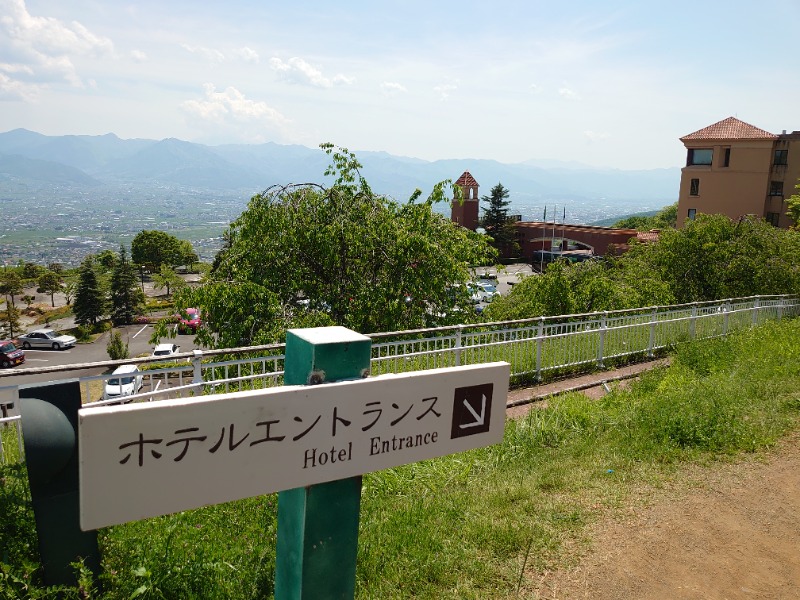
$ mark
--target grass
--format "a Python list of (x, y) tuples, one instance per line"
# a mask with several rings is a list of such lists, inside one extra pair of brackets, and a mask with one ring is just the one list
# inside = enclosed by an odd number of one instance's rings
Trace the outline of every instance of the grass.
[[(767, 448), (800, 423), (800, 320), (783, 321), (736, 333), (727, 338), (678, 345), (671, 366), (647, 373), (628, 390), (618, 390), (595, 402), (577, 393), (554, 398), (547, 409), (533, 410), (526, 417), (507, 422), (503, 444), (366, 475), (364, 479), (357, 570), (357, 598), (514, 598), (531, 574), (568, 563), (572, 556), (566, 549), (582, 542), (587, 526), (605, 512), (620, 506), (633, 487), (666, 481), (684, 464), (726, 459)], [(102, 592), (85, 592), (83, 598), (270, 598), (273, 590), (277, 513), (275, 496), (264, 496), (100, 530), (103, 561)], [(31, 513), (25, 490), (24, 471), (19, 467), (4, 467), (0, 505), (2, 577), (29, 582), (23, 595), (14, 582), (15, 597), (40, 598), (51, 592), (40, 585)]]

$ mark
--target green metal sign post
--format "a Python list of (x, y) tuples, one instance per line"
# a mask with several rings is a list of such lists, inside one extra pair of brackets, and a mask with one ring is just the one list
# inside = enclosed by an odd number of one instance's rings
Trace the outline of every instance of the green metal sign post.
[(81, 560), (96, 575), (101, 570), (96, 531), (81, 531), (79, 521), (78, 411), (81, 406), (80, 386), (76, 379), (60, 383), (22, 386), (19, 393), (26, 461), (45, 583), (49, 585), (76, 585), (76, 573), (70, 564)]
[[(344, 479), (280, 492), (278, 503), (278, 528), (275, 596), (276, 600), (353, 598), (355, 593), (355, 577), (362, 476)], [(371, 339), (341, 326), (287, 331), (284, 385), (313, 385), (365, 377), (370, 373)]]

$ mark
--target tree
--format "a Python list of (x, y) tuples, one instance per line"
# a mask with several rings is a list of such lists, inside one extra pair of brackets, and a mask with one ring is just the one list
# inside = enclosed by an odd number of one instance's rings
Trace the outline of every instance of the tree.
[(663, 208), (653, 216), (635, 215), (617, 221), (613, 226), (615, 228), (623, 228), (636, 229), (640, 231), (647, 231), (655, 229), (675, 228), (677, 223), (677, 212), (678, 204), (677, 202)]
[(134, 237), (131, 246), (131, 257), (133, 262), (145, 268), (149, 273), (157, 273), (163, 264), (173, 267), (184, 263), (191, 248), (191, 244), (162, 231), (154, 230), (143, 230)]
[(0, 278), (0, 293), (6, 296), (8, 301), (10, 297), (10, 305), (15, 307), (14, 295), (20, 294), (23, 292), (24, 288), (22, 280), (16, 271), (5, 270)]
[(52, 307), (55, 307), (54, 297), (55, 293), (62, 291), (64, 287), (62, 278), (60, 274), (49, 269), (39, 276), (37, 292), (40, 293), (48, 293), (51, 297), (51, 303)]
[(34, 264), (36, 263), (26, 262), (22, 267), (22, 277), (25, 279), (34, 279), (38, 277), (43, 269), (41, 266)]
[(129, 358), (129, 347), (128, 343), (123, 343), (121, 335), (119, 331), (112, 331), (106, 347), (108, 354), (111, 360), (123, 360)]
[(26, 309), (30, 309), (31, 306), (35, 300), (35, 296), (31, 295), (24, 295), (20, 298), (25, 304), (26, 305)]
[(620, 260), (624, 264), (641, 262), (641, 270), (655, 273), (669, 285), (677, 302), (690, 302), (760, 294), (795, 293), (800, 287), (800, 232), (774, 228), (762, 219), (744, 217), (734, 221), (723, 215), (698, 215), (696, 219), (688, 221), (681, 230), (670, 229), (663, 230), (656, 244), (637, 244)]
[(794, 223), (794, 229), (800, 229), (800, 180), (795, 188), (798, 192), (786, 199), (787, 205), (787, 215), (791, 218)]
[(70, 305), (74, 298), (77, 287), (77, 283), (73, 277), (64, 283), (63, 290), (66, 305)]
[(118, 256), (110, 249), (106, 249), (96, 254), (94, 259), (95, 265), (104, 271), (108, 271), (114, 268)]
[(509, 217), (507, 206), (511, 203), (507, 199), (510, 193), (500, 182), (491, 189), (489, 196), (482, 196), (481, 201), (488, 204), (487, 208), (482, 208), (484, 213), (480, 223), (492, 240), (491, 244), (499, 251), (502, 256), (517, 256), (520, 251), (520, 246), (517, 240), (517, 233), (514, 219)]
[(176, 290), (186, 285), (186, 282), (178, 274), (174, 269), (165, 264), (162, 264), (159, 273), (153, 275), (154, 287), (157, 289), (161, 289), (166, 288), (166, 292), (167, 296), (170, 296), (171, 290)]
[(6, 302), (5, 310), (0, 311), (0, 325), (3, 325), (0, 329), (0, 337), (15, 338), (15, 332), (19, 332), (21, 327), (19, 320), (20, 312), (13, 304)]
[(110, 281), (111, 318), (113, 325), (127, 324), (132, 323), (142, 303), (142, 293), (138, 286), (135, 269), (128, 259), (124, 246), (120, 245), (118, 257), (115, 258)]
[(325, 143), (322, 147), (333, 160), (325, 174), (336, 178), (329, 189), (319, 185), (275, 186), (252, 198), (246, 210), (227, 230), (228, 245), (218, 254), (206, 284), (179, 293), (176, 302), (181, 307), (200, 306), (207, 318), (201, 342), (219, 347), (275, 341), (281, 337), (286, 326), (339, 324), (364, 333), (418, 327), (437, 322), (455, 321), (457, 306), (470, 306), (465, 287), (453, 285), (470, 279), (469, 266), (491, 260), (494, 255), (484, 236), (463, 229), (433, 210), (434, 202), (449, 201), (445, 192), (449, 182), (437, 183), (427, 200), (421, 201), (418, 189), (405, 204), (374, 194), (358, 169), (362, 168), (353, 154)]
[(89, 255), (81, 264), (78, 271), (78, 281), (75, 295), (73, 311), (75, 316), (75, 322), (80, 325), (96, 325), (106, 311), (106, 303), (95, 267), (93, 258)]

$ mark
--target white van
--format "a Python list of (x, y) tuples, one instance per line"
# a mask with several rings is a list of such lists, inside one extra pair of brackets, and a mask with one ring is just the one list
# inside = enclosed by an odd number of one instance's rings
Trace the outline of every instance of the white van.
[(143, 377), (139, 368), (135, 365), (122, 365), (115, 370), (106, 382), (103, 399), (107, 400), (116, 398), (120, 398), (133, 395), (140, 391), (143, 385)]

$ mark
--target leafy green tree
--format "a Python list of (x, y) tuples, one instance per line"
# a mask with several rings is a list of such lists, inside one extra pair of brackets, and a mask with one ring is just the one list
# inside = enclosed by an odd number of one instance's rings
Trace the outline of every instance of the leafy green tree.
[(64, 282), (63, 291), (65, 298), (65, 304), (70, 305), (75, 296), (75, 294), (77, 287), (77, 282), (73, 277)]
[(39, 276), (43, 269), (42, 267), (34, 263), (26, 262), (22, 267), (22, 277), (25, 279), (34, 279)]
[(166, 292), (167, 296), (170, 296), (171, 290), (174, 291), (184, 287), (187, 283), (178, 274), (174, 269), (165, 264), (162, 264), (158, 273), (153, 275), (154, 287), (157, 289), (162, 289), (166, 288)]
[(117, 255), (111, 250), (106, 249), (96, 254), (95, 259), (95, 266), (100, 268), (104, 271), (108, 271), (114, 268), (117, 259)]
[(514, 219), (509, 217), (508, 213), (509, 199), (509, 191), (499, 182), (491, 190), (489, 196), (483, 195), (480, 200), (488, 205), (482, 208), (483, 214), (481, 221), (481, 225), (492, 240), (491, 245), (497, 249), (502, 256), (519, 256), (520, 246), (517, 239), (517, 232)]
[(47, 270), (51, 271), (60, 275), (64, 273), (64, 265), (58, 262), (48, 263)]
[(658, 244), (636, 244), (623, 258), (624, 263), (640, 261), (642, 270), (654, 272), (669, 285), (677, 302), (689, 302), (759, 294), (793, 293), (800, 289), (800, 245), (800, 232), (774, 228), (760, 218), (744, 217), (735, 222), (723, 215), (698, 215), (696, 219), (688, 221), (681, 230), (668, 229), (661, 232)]
[(106, 347), (108, 354), (111, 360), (123, 360), (129, 358), (129, 347), (128, 343), (123, 343), (121, 335), (119, 331), (112, 331)]
[(6, 295), (7, 301), (10, 299), (10, 305), (15, 306), (14, 296), (22, 293), (24, 289), (23, 283), (21, 278), (17, 272), (13, 270), (5, 270), (0, 277), (0, 294)]
[(76, 289), (73, 310), (75, 317), (75, 322), (79, 325), (96, 325), (106, 312), (106, 302), (95, 266), (93, 258), (89, 255), (81, 264), (78, 270), (78, 281)]
[(657, 214), (652, 216), (636, 215), (631, 216), (618, 221), (612, 227), (619, 228), (635, 229), (641, 231), (647, 231), (655, 229), (675, 228), (677, 223), (677, 215), (678, 203), (676, 202), (660, 210)]
[(138, 286), (136, 273), (133, 265), (128, 259), (125, 248), (121, 244), (118, 255), (115, 259), (110, 281), (111, 321), (115, 325), (132, 323), (143, 302), (142, 293)]
[(21, 331), (21, 327), (19, 319), (20, 315), (20, 311), (12, 304), (7, 302), (4, 310), (0, 311), (0, 337), (14, 338), (16, 334)]
[(173, 267), (183, 264), (189, 259), (193, 259), (193, 251), (189, 242), (181, 240), (165, 232), (156, 230), (143, 230), (136, 235), (132, 241), (131, 248), (131, 257), (133, 262), (143, 267), (150, 273), (156, 273), (160, 271), (161, 265), (166, 265)]
[(191, 243), (187, 240), (179, 240), (181, 257), (181, 262), (178, 264), (183, 264), (190, 270), (192, 270), (193, 265), (199, 261), (199, 258), (197, 254), (194, 250)]
[(787, 205), (787, 215), (791, 218), (794, 223), (794, 228), (796, 229), (800, 228), (800, 180), (795, 188), (798, 192), (786, 199)]
[(52, 270), (48, 270), (41, 274), (38, 279), (38, 284), (37, 293), (48, 293), (51, 297), (51, 306), (55, 307), (54, 297), (55, 293), (62, 291), (64, 287), (62, 278), (60, 274)]
[(274, 187), (253, 197), (244, 213), (227, 229), (227, 246), (216, 256), (214, 268), (204, 285), (178, 293), (178, 306), (201, 306), (207, 319), (201, 342), (219, 347), (275, 341), (281, 337), (286, 326), (338, 324), (363, 332), (411, 328), (455, 319), (456, 306), (470, 306), (464, 286), (453, 286), (470, 278), (469, 266), (490, 260), (495, 255), (483, 236), (463, 229), (433, 210), (434, 202), (450, 200), (445, 192), (448, 182), (437, 183), (428, 199), (421, 202), (419, 189), (403, 204), (374, 193), (361, 175), (361, 166), (353, 154), (325, 143), (322, 147), (333, 160), (326, 173), (336, 180), (330, 188), (317, 185)]
[(35, 296), (31, 295), (24, 295), (20, 298), (25, 304), (27, 309), (30, 309), (31, 306), (35, 300)]

